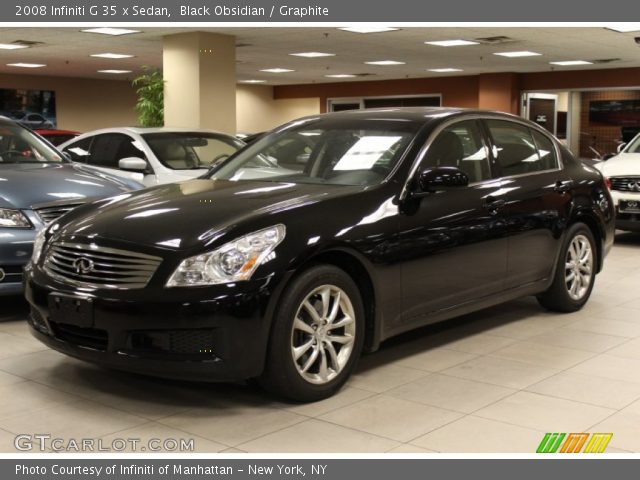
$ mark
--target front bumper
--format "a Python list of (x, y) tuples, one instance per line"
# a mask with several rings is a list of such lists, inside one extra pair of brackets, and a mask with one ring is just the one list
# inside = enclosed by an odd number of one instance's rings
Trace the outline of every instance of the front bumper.
[(629, 231), (640, 232), (640, 213), (620, 212), (620, 201), (634, 201), (640, 203), (640, 193), (632, 192), (627, 192), (613, 191), (611, 192), (616, 212), (616, 228), (622, 230)]
[(167, 289), (155, 292), (144, 289), (139, 292), (139, 299), (130, 296), (126, 298), (116, 292), (104, 292), (99, 296), (90, 296), (92, 304), (91, 324), (79, 326), (73, 320), (68, 324), (57, 314), (56, 321), (52, 320), (50, 297), (57, 294), (76, 295), (74, 291), (64, 290), (51, 284), (44, 275), (29, 268), (25, 272), (25, 295), (31, 306), (29, 322), (32, 334), (43, 343), (56, 350), (79, 359), (117, 369), (168, 378), (208, 381), (232, 381), (252, 378), (262, 373), (269, 335), (272, 310), (270, 299), (275, 298), (279, 292), (270, 279), (249, 282), (230, 288), (225, 285), (201, 288)]
[(23, 268), (27, 264), (31, 257), (36, 230), (32, 229), (4, 228), (0, 228), (0, 296), (5, 295), (19, 294), (23, 291), (22, 282)]

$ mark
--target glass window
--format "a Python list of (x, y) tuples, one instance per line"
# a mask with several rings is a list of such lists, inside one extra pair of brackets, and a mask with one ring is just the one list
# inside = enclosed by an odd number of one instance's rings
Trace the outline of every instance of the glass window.
[(58, 163), (63, 161), (59, 153), (50, 147), (46, 142), (26, 128), (13, 124), (0, 124), (0, 165), (5, 164), (28, 163)]
[(386, 178), (398, 162), (416, 133), (419, 125), (412, 122), (389, 121), (382, 119), (363, 121), (344, 119), (339, 120), (328, 118), (312, 121), (302, 122), (287, 129), (267, 135), (248, 146), (212, 173), (213, 178), (237, 181), (258, 179), (266, 181), (345, 185), (377, 185)]
[(71, 158), (74, 162), (88, 163), (90, 158), (90, 147), (94, 137), (90, 136), (79, 140), (72, 143), (63, 149), (64, 152), (69, 154)]
[(445, 166), (457, 167), (468, 175), (470, 184), (491, 178), (490, 166), (485, 146), (477, 122), (472, 120), (460, 122), (450, 126), (443, 130), (430, 145), (421, 168)]
[(640, 153), (640, 135), (638, 135), (628, 144), (630, 145), (625, 148), (625, 153)]
[(209, 168), (214, 164), (227, 158), (245, 145), (233, 137), (205, 132), (162, 132), (160, 133), (150, 133), (142, 135), (147, 144), (157, 158), (164, 166), (176, 170)]
[[(510, 176), (536, 172), (546, 170), (545, 164), (541, 161), (536, 144), (533, 138), (531, 131), (528, 127), (513, 122), (498, 120), (488, 120), (487, 124), (494, 142), (494, 152), (502, 171), (503, 176)], [(554, 151), (552, 147), (550, 151)]]
[(102, 134), (96, 136), (91, 146), (91, 155), (88, 161), (89, 164), (102, 167), (117, 169), (118, 167), (118, 160), (117, 155), (122, 143), (122, 135), (114, 134)]
[(555, 148), (553, 142), (545, 135), (535, 130), (532, 130), (532, 134), (537, 148), (540, 161), (540, 170), (549, 170), (558, 168), (558, 162)]

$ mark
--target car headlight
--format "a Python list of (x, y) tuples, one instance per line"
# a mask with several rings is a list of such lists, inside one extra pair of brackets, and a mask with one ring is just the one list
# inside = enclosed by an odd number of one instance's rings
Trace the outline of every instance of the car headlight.
[(33, 245), (33, 250), (32, 254), (31, 261), (33, 265), (37, 264), (42, 252), (44, 246), (46, 242), (46, 228), (42, 228), (36, 235)]
[(32, 226), (28, 219), (20, 210), (10, 209), (0, 209), (0, 227), (29, 228)]
[(280, 224), (246, 235), (226, 244), (211, 252), (191, 257), (182, 261), (167, 283), (167, 287), (214, 285), (250, 279), (258, 266), (262, 264), (284, 238), (286, 230), (284, 225)]

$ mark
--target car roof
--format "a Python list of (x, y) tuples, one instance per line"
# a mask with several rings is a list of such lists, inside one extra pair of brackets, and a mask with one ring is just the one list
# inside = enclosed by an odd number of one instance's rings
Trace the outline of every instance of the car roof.
[(86, 132), (83, 135), (91, 134), (92, 135), (104, 133), (128, 133), (142, 135), (140, 134), (155, 133), (187, 132), (198, 133), (208, 133), (229, 136), (233, 136), (226, 133), (208, 129), (188, 128), (166, 127), (113, 127), (109, 128), (99, 129)]

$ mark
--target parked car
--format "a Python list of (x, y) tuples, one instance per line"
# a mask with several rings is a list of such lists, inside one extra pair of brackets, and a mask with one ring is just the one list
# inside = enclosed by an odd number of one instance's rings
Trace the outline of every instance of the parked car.
[(73, 161), (90, 165), (109, 173), (127, 177), (149, 186), (173, 182), (197, 177), (207, 172), (213, 164), (225, 159), (244, 146), (243, 142), (230, 135), (206, 130), (191, 130), (167, 128), (112, 128), (89, 132), (62, 144), (59, 148), (64, 152), (68, 153)]
[(69, 130), (47, 129), (35, 129), (34, 132), (40, 135), (46, 139), (55, 146), (58, 146), (80, 135), (82, 133), (75, 131)]
[[(77, 358), (120, 369), (180, 379), (227, 380), (255, 378), (270, 391), (299, 401), (314, 401), (331, 395), (345, 383), (362, 351), (374, 351), (383, 340), (406, 331), (527, 295), (536, 295), (543, 307), (564, 313), (579, 310), (587, 301), (613, 241), (614, 213), (611, 198), (601, 173), (582, 164), (546, 130), (519, 117), (482, 111), (420, 108), (341, 112), (297, 120), (256, 141), (199, 179), (155, 187), (78, 208), (40, 233), (26, 277), (26, 295), (33, 309), (30, 322), (34, 335), (49, 347)], [(295, 169), (264, 165), (264, 156), (301, 135), (313, 141), (310, 154), (305, 143), (291, 157), (307, 159)]]
[(609, 181), (611, 186), (611, 191), (617, 216), (616, 221), (616, 228), (623, 230), (640, 232), (640, 134), (637, 134), (629, 143), (621, 145), (619, 154), (601, 163), (596, 166)]
[(25, 111), (14, 111), (6, 113), (6, 116), (22, 125), (31, 129), (48, 129), (56, 127), (53, 122), (42, 115), (38, 113), (29, 112)]
[(0, 295), (22, 293), (22, 269), (31, 256), (33, 243), (36, 233), (43, 227), (77, 206), (107, 196), (117, 195), (142, 186), (94, 171), (87, 167), (75, 165), (65, 159), (46, 142), (29, 130), (6, 118), (0, 118)]

